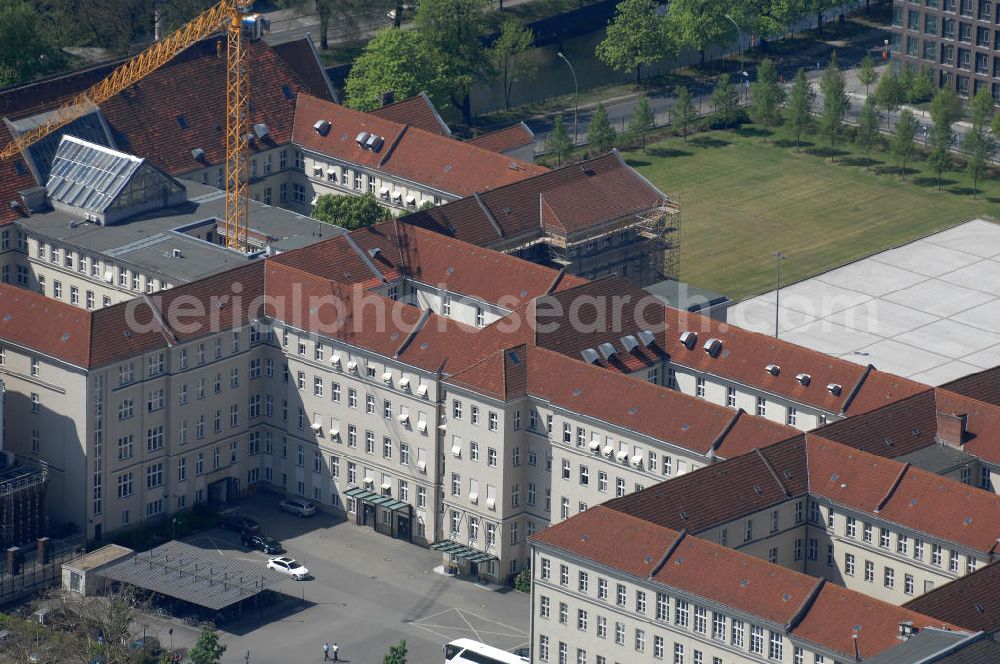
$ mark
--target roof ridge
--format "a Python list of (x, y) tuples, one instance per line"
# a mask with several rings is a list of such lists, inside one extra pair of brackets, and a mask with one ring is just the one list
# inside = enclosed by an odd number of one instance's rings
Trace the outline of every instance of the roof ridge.
[(160, 331), (166, 342), (168, 347), (178, 344), (179, 342), (175, 334), (163, 318), (161, 313), (146, 293), (141, 294), (142, 299), (150, 309), (159, 324)]
[(431, 314), (431, 310), (429, 308), (423, 310), (420, 318), (416, 324), (395, 352), (394, 357), (397, 358), (404, 353), (420, 330), (424, 327)]
[(547, 295), (552, 294), (561, 282), (566, 274), (566, 268), (560, 268), (549, 287), (544, 294)]
[(720, 432), (710, 446), (707, 454), (713, 459), (715, 458), (715, 451), (720, 447), (724, 440), (731, 432), (741, 417), (746, 412), (741, 408), (736, 410), (733, 416)]
[(876, 514), (878, 514), (895, 492), (910, 467), (910, 462), (905, 462), (896, 477), (883, 497), (876, 505), (873, 511)]
[(505, 238), (505, 234), (491, 211), (482, 199), (479, 192), (475, 192), (472, 196), (498, 235), (501, 239)]
[(873, 364), (869, 363), (866, 367), (862, 375), (853, 387), (845, 400), (840, 412), (841, 415), (845, 415), (848, 409), (857, 395), (870, 374), (875, 368)]
[(824, 576), (820, 576), (816, 583), (804, 599), (785, 627), (787, 632), (792, 632), (800, 624), (811, 608), (825, 584), (826, 580)]
[(409, 124), (403, 124), (402, 129), (398, 132), (393, 141), (379, 160), (377, 166), (380, 170), (391, 156), (400, 141), (410, 126)]
[(757, 455), (762, 461), (784, 494), (786, 498), (790, 498), (791, 494), (786, 485), (782, 482), (775, 469), (768, 459), (764, 455), (760, 448), (754, 448)]
[(368, 254), (359, 247), (349, 233), (345, 232), (343, 234), (346, 238), (349, 245), (357, 254), (365, 264), (380, 281), (384, 283), (387, 281), (385, 277), (371, 260)]
[(683, 528), (678, 534), (676, 538), (667, 549), (664, 554), (648, 575), (648, 579), (652, 580), (662, 569), (687, 535), (687, 528)]

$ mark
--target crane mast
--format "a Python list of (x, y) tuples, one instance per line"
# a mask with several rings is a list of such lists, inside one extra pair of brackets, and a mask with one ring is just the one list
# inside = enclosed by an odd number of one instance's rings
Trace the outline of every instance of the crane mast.
[(247, 165), (249, 144), (248, 131), (250, 127), (249, 112), (248, 54), (243, 32), (243, 20), (249, 13), (253, 0), (220, 0), (219, 2), (165, 38), (155, 43), (138, 55), (119, 66), (109, 76), (77, 95), (54, 111), (38, 126), (14, 137), (0, 152), (0, 162), (12, 158), (46, 136), (95, 110), (100, 104), (126, 89), (169, 62), (180, 53), (198, 41), (222, 31), (226, 32), (227, 48), (226, 137), (226, 247), (245, 252), (247, 248), (248, 170)]

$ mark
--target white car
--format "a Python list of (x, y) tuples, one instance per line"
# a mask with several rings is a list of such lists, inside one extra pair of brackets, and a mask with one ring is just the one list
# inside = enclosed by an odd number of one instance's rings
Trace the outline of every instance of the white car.
[(303, 580), (309, 576), (309, 570), (292, 558), (285, 556), (281, 556), (268, 559), (267, 568), (292, 576), (297, 580)]

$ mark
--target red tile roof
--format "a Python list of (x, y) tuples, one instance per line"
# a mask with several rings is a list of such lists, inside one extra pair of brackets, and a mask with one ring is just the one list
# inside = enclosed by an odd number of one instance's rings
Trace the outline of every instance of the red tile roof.
[(314, 42), (308, 33), (304, 37), (270, 46), (295, 73), (305, 86), (308, 93), (316, 97), (336, 101), (336, 97), (331, 83), (327, 75)]
[[(409, 125), (400, 124), (373, 114), (358, 111), (306, 95), (301, 95), (296, 103), (294, 141), (308, 150), (423, 184), (453, 195), (466, 196), (492, 189), (542, 173), (548, 169), (501, 155)], [(378, 152), (361, 148), (354, 140), (362, 130), (384, 137), (384, 144)], [(332, 126), (326, 136), (322, 136), (312, 128), (318, 120), (328, 120)]]
[(966, 376), (940, 386), (943, 389), (953, 393), (960, 394), (984, 402), (1000, 406), (1000, 366)]
[[(22, 204), (18, 191), (37, 186), (21, 155), (0, 162), (0, 226), (22, 216), (18, 210), (11, 207), (10, 203), (16, 201)], [(11, 140), (11, 136), (5, 123), (0, 120), (0, 145), (5, 145)]]
[[(651, 201), (661, 202), (665, 196), (626, 164), (617, 151), (581, 163), (568, 166), (500, 188), (405, 217), (404, 221), (474, 244), (500, 249), (507, 243), (514, 245), (526, 239), (541, 237), (543, 232), (540, 198), (544, 194), (574, 183), (585, 183), (577, 190), (581, 198), (575, 205), (586, 209), (588, 218), (597, 220), (602, 225), (649, 209)], [(607, 200), (602, 182), (617, 182), (623, 188)]]
[(957, 629), (947, 622), (892, 605), (731, 549), (622, 513), (601, 504), (532, 536), (531, 540), (545, 549), (568, 553), (629, 575), (655, 587), (659, 585), (683, 591), (780, 625), (786, 625), (793, 636), (853, 659), (855, 629), (859, 636), (858, 645), (863, 656), (870, 657), (898, 645), (899, 622), (910, 620), (918, 630), (927, 627)]
[(990, 634), (1000, 631), (1000, 560), (923, 594), (904, 605), (908, 609), (975, 631), (984, 631)]
[(479, 135), (466, 142), (496, 152), (502, 153), (535, 143), (535, 135), (523, 121), (502, 129)]
[(7, 284), (0, 284), (0, 339), (30, 348), (80, 367), (88, 367), (91, 344), (91, 314), (83, 309), (48, 298), (41, 294)]
[(450, 137), (452, 133), (450, 129), (440, 116), (426, 93), (422, 92), (417, 95), (401, 101), (393, 103), (371, 111), (371, 114), (387, 119), (400, 124), (407, 124), (437, 134)]

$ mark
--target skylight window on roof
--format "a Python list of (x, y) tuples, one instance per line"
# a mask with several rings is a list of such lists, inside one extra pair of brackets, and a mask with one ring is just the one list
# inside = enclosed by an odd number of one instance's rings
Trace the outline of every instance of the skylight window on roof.
[(178, 126), (182, 129), (186, 129), (190, 127), (186, 119), (183, 115), (178, 115), (176, 119)]
[(21, 161), (15, 161), (15, 169), (18, 174), (22, 176), (27, 175), (26, 165)]
[(516, 351), (512, 351), (508, 353), (508, 357), (513, 365), (519, 365), (521, 361), (519, 356)]
[(285, 84), (281, 86), (281, 90), (283, 95), (287, 100), (291, 101), (295, 99), (295, 95), (291, 89), (289, 85)]

